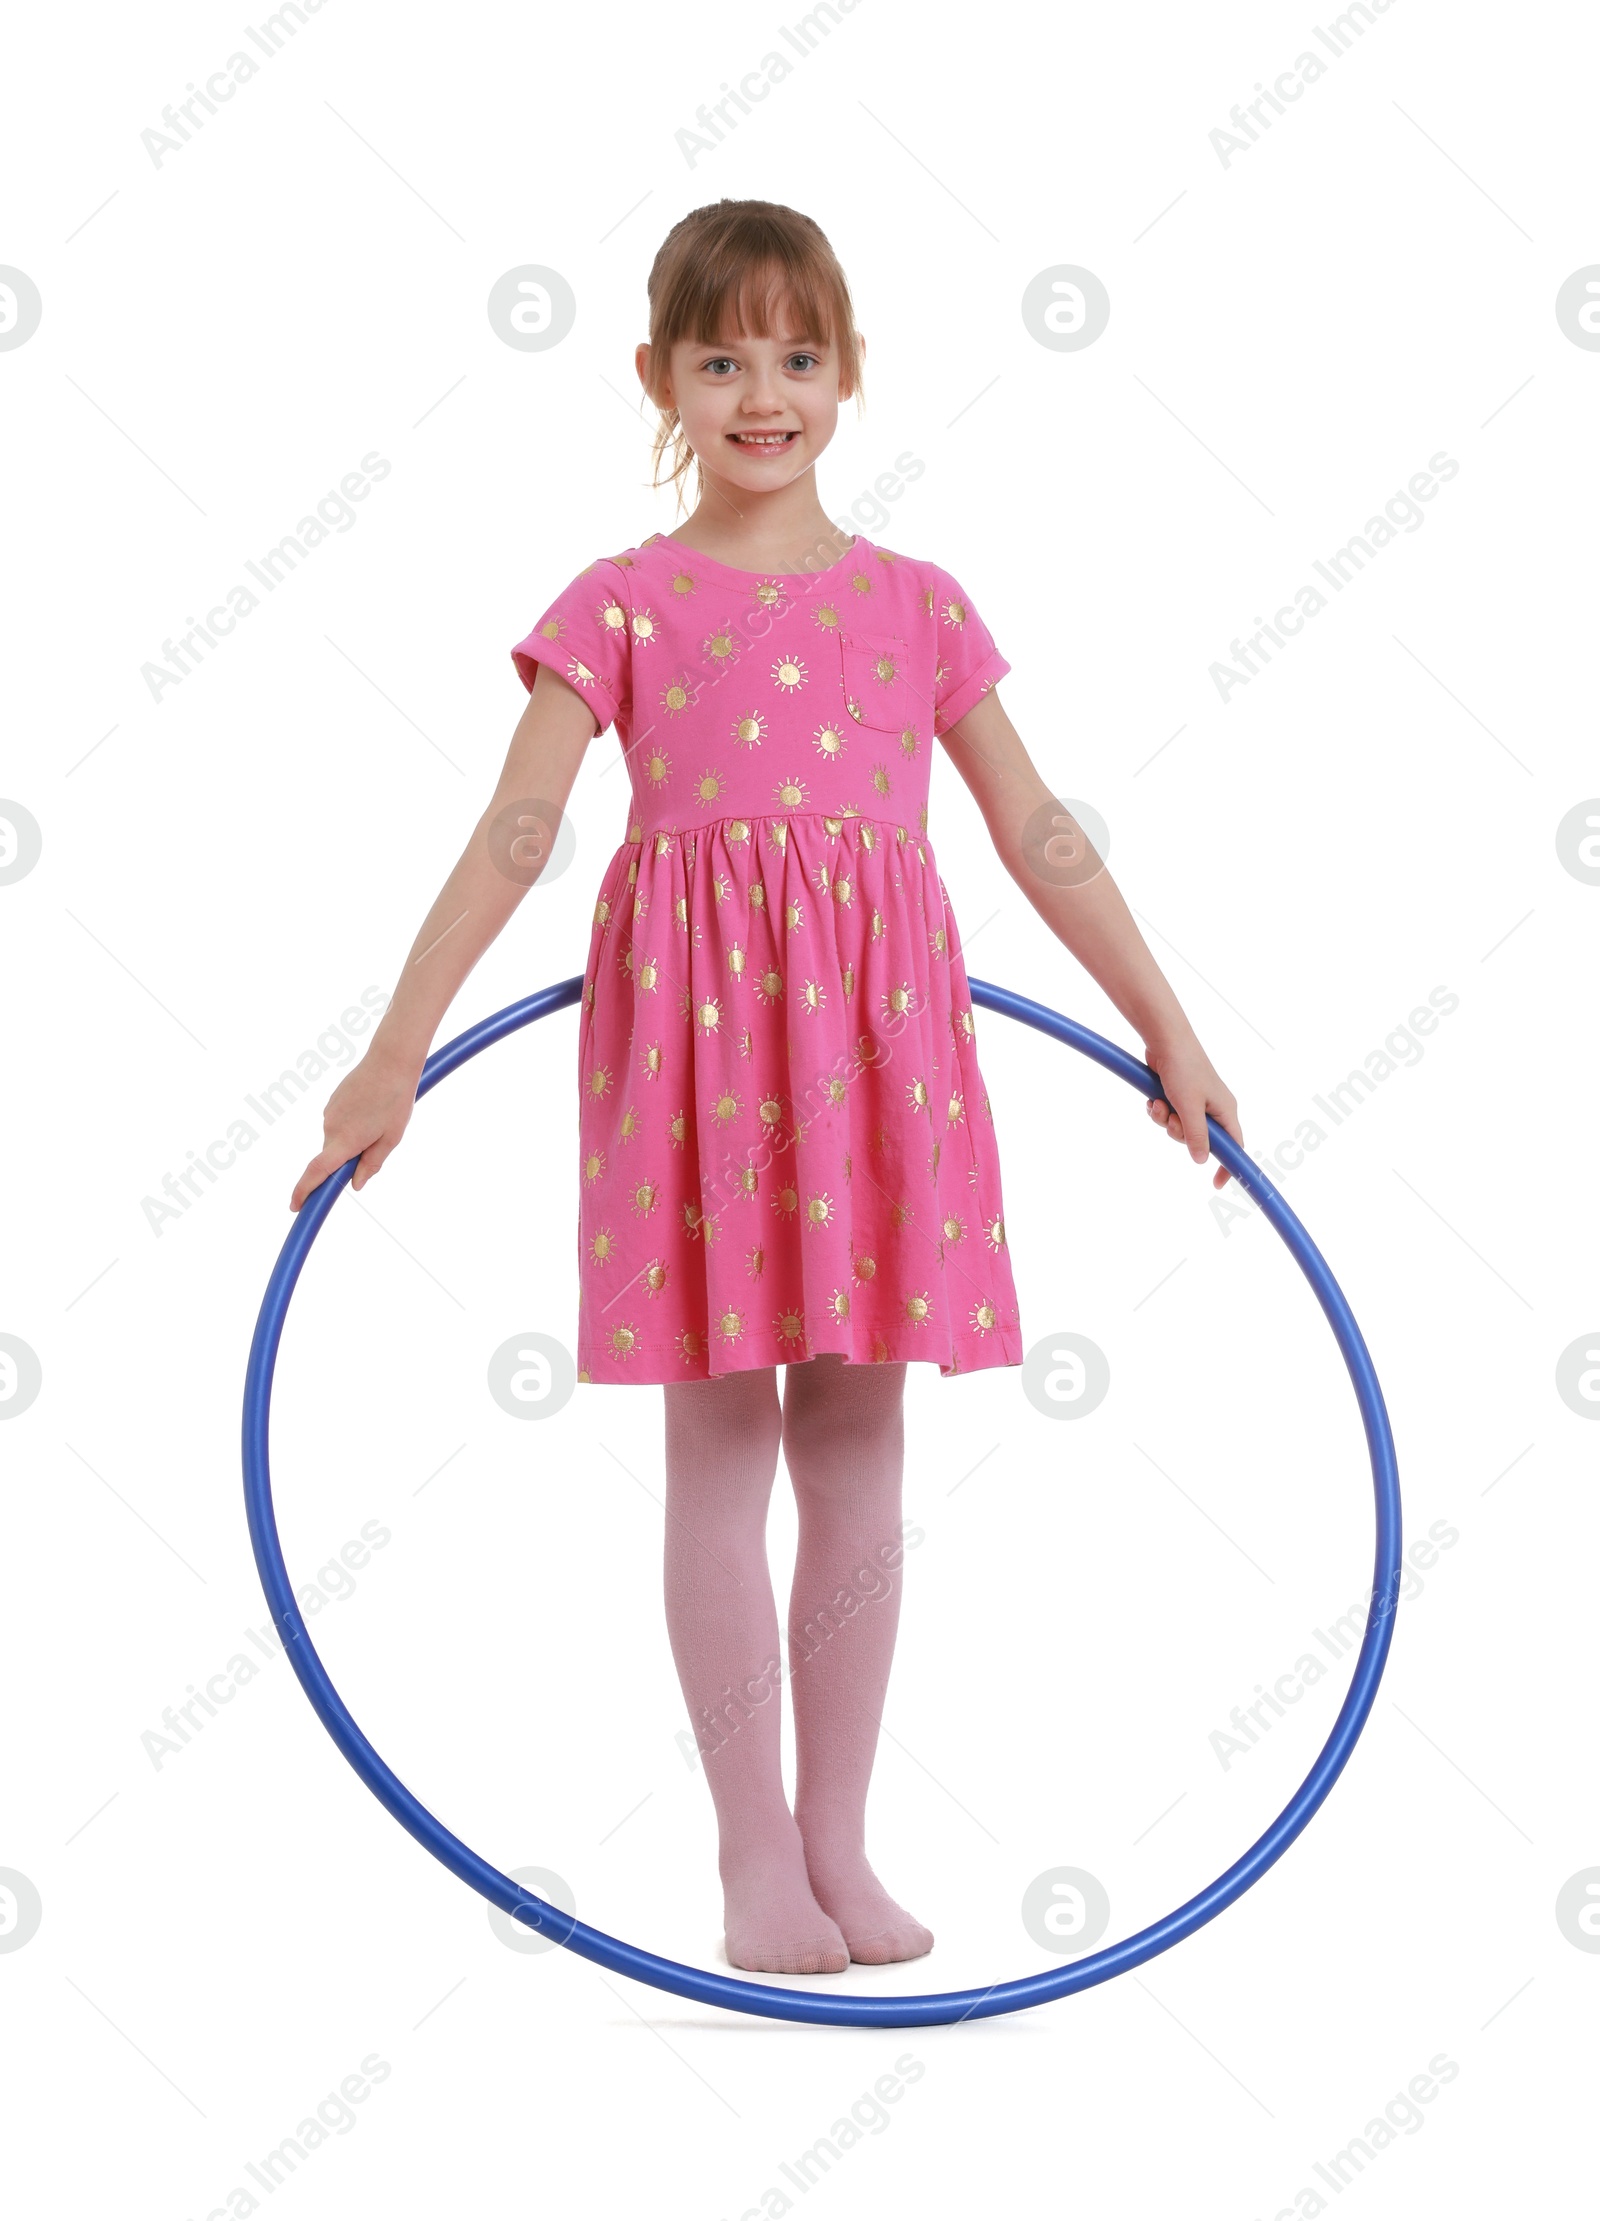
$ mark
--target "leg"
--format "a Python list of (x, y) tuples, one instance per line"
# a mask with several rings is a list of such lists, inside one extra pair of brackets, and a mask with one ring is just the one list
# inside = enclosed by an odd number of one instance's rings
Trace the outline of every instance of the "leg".
[(781, 1660), (764, 1533), (780, 1443), (780, 1413), (773, 1367), (714, 1379), (669, 1384), (665, 1389), (667, 1479), (664, 1584), (669, 1639), (717, 1814), (728, 1960), (736, 1967), (792, 1974), (843, 1971), (850, 1955), (838, 1927), (817, 1902), (808, 1879), (804, 1845), (784, 1794), (780, 1752)]
[(837, 1922), (857, 1962), (879, 1964), (921, 1956), (932, 1948), (933, 1935), (883, 1890), (865, 1857), (865, 1805), (899, 1618), (904, 1362), (857, 1366), (827, 1354), (786, 1370), (782, 1442), (799, 1509), (799, 1540), (789, 1615), (790, 1678), (798, 1747), (795, 1816), (804, 1841), (809, 1878), (818, 1901)]

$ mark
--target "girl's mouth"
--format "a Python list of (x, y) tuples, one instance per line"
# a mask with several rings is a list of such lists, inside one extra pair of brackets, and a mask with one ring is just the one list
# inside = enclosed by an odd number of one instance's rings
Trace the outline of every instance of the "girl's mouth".
[(800, 435), (798, 429), (784, 432), (756, 434), (737, 433), (725, 435), (744, 452), (757, 455), (782, 453), (786, 451)]

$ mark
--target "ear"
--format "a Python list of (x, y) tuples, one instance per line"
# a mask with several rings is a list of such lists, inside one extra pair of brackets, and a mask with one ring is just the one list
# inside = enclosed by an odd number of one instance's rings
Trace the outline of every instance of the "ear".
[[(636, 371), (648, 399), (656, 399), (651, 390), (651, 349), (648, 342), (640, 342), (637, 346), (635, 355)], [(660, 405), (671, 406), (670, 384), (663, 380), (665, 390)]]

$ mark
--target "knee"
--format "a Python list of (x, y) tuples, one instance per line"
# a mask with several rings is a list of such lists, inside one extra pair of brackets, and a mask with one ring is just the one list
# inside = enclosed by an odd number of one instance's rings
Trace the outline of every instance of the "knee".
[(692, 1452), (696, 1444), (735, 1436), (745, 1447), (769, 1446), (775, 1454), (781, 1436), (782, 1418), (773, 1370), (767, 1368), (696, 1380), (668, 1383), (663, 1388), (666, 1433), (669, 1446)]
[[(785, 1396), (782, 1437), (786, 1458), (847, 1475), (864, 1464), (899, 1455), (903, 1449), (904, 1423), (900, 1381), (884, 1379), (881, 1370), (834, 1365), (803, 1389), (798, 1384)], [(852, 1381), (847, 1375), (854, 1370), (868, 1377)]]

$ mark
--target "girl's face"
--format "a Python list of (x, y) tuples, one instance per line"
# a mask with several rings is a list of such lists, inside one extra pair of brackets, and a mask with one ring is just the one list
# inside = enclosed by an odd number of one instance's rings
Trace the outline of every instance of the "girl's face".
[[(842, 369), (838, 351), (830, 340), (805, 332), (786, 303), (774, 320), (778, 332), (767, 339), (735, 332), (706, 343), (678, 342), (672, 346), (662, 402), (678, 410), (683, 433), (707, 475), (743, 492), (771, 491), (786, 485), (813, 467), (837, 428)], [(641, 345), (637, 358), (641, 379), (648, 378), (648, 345)]]

